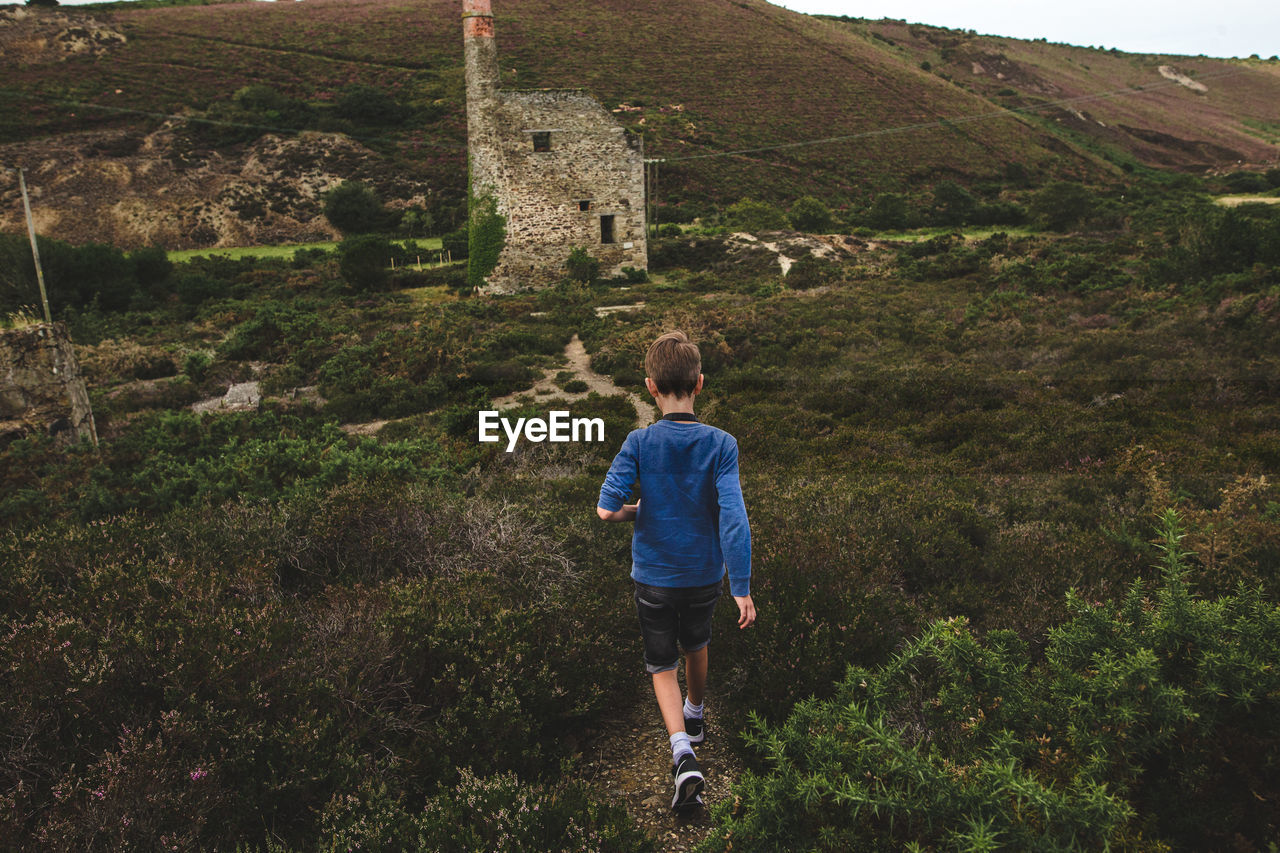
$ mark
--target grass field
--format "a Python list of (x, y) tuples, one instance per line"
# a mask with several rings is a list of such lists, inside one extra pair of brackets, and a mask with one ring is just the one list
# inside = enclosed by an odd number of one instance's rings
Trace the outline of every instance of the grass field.
[[(291, 258), (296, 251), (317, 249), (331, 252), (339, 245), (337, 241), (266, 246), (237, 247), (172, 251), (168, 253), (170, 260), (179, 263), (186, 262), (195, 257), (225, 257), (235, 260), (246, 258)], [(440, 237), (415, 239), (403, 242), (411, 242), (425, 252), (437, 252), (443, 247)], [(435, 260), (423, 257), (424, 264)]]
[(1250, 194), (1246, 195), (1240, 195), (1222, 196), (1215, 199), (1216, 204), (1226, 207), (1235, 207), (1246, 204), (1280, 204), (1280, 196), (1275, 195), (1257, 194)]

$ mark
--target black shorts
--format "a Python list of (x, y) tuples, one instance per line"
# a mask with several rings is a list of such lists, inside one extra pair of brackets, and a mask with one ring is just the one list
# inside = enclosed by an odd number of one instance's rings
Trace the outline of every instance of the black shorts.
[(722, 582), (702, 587), (658, 587), (635, 582), (635, 598), (644, 646), (644, 659), (646, 670), (653, 674), (676, 669), (679, 657), (677, 641), (686, 653), (700, 650), (709, 644), (711, 637), (712, 617), (722, 590)]

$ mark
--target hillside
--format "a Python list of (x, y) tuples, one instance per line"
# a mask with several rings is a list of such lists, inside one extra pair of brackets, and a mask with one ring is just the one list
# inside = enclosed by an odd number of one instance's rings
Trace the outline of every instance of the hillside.
[[(1280, 71), (1277, 64), (1129, 55), (881, 22), (812, 18), (757, 1), (690, 0), (676, 5), (652, 0), (499, 0), (496, 21), (506, 86), (585, 86), (644, 137), (648, 156), (665, 158), (660, 200), (687, 215), (748, 196), (783, 201), (814, 193), (837, 205), (865, 205), (876, 192), (921, 190), (948, 178), (998, 194), (1007, 183), (1033, 185), (1061, 177), (1105, 184), (1142, 165), (1198, 170), (1275, 162), (1280, 118)], [(316, 239), (333, 234), (320, 214), (319, 194), (346, 178), (371, 182), (393, 206), (428, 208), (440, 225), (456, 221), (465, 191), (465, 131), (458, 5), (454, 0), (312, 0), (305, 4), (230, 4), (198, 7), (69, 9), (37, 13), (14, 6), (0, 12), (0, 163), (26, 166), (41, 233), (74, 241), (103, 240), (130, 247), (156, 241), (172, 248)], [(396, 98), (394, 116), (355, 115), (345, 101), (353, 86), (371, 87)], [(21, 231), (16, 181), (0, 177), (0, 231)], [(1108, 99), (1055, 103), (1140, 86)], [(844, 141), (778, 148), (835, 136)]]

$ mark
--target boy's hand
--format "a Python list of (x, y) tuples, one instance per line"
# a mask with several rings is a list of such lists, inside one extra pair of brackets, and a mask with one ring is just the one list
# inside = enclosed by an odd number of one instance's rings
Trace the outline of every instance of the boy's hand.
[(756, 621), (756, 612), (754, 604), (750, 595), (741, 597), (735, 596), (733, 597), (739, 608), (740, 616), (738, 624), (740, 629), (744, 629), (751, 626)]

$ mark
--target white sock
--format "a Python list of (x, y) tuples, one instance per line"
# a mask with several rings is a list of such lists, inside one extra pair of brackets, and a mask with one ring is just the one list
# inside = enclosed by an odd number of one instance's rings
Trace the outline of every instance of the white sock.
[(679, 732), (670, 736), (670, 740), (673, 762), (678, 762), (680, 756), (686, 753), (695, 754), (690, 743), (688, 734), (685, 732)]
[(686, 718), (691, 718), (702, 719), (704, 706), (702, 705), (694, 705), (686, 698), (684, 703), (683, 714)]

